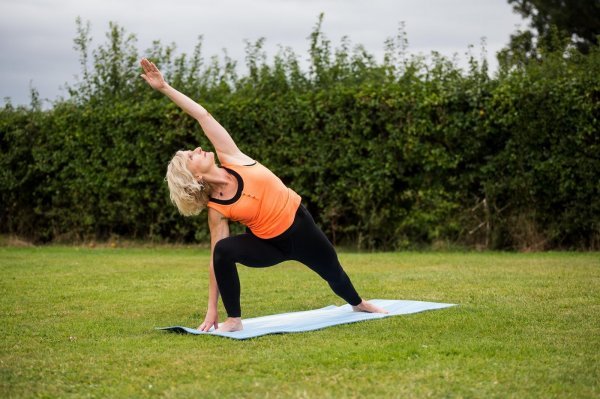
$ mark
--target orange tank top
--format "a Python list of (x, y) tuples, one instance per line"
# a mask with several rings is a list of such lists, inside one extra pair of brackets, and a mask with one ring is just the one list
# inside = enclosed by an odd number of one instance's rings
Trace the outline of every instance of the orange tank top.
[(257, 162), (251, 165), (243, 166), (222, 164), (224, 168), (238, 180), (238, 190), (234, 197), (228, 200), (223, 200), (211, 198), (207, 206), (216, 210), (228, 219), (239, 222), (245, 225), (258, 237), (265, 239), (276, 237), (284, 232), (292, 225), (297, 210), (301, 202), (301, 197), (291, 189), (285, 186), (283, 182), (267, 168)]

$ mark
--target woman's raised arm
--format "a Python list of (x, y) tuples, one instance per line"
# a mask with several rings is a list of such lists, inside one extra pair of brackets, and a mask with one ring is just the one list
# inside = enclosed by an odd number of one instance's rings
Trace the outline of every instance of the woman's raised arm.
[(145, 58), (142, 58), (141, 63), (144, 72), (141, 76), (151, 87), (167, 96), (184, 111), (199, 122), (205, 134), (214, 147), (220, 160), (225, 163), (231, 163), (246, 162), (252, 159), (241, 152), (225, 128), (219, 124), (205, 108), (182, 93), (170, 86), (164, 79), (156, 65)]

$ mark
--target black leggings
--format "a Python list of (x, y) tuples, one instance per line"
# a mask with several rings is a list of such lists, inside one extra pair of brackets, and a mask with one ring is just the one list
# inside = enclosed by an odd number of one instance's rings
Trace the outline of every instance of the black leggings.
[(304, 206), (300, 205), (291, 227), (279, 236), (269, 239), (261, 239), (247, 230), (247, 233), (222, 239), (214, 247), (213, 262), (215, 274), (221, 296), (226, 310), (229, 317), (241, 317), (240, 298), (240, 283), (236, 263), (240, 263), (250, 267), (265, 267), (272, 266), (287, 260), (296, 260), (306, 265), (326, 280), (334, 292), (353, 306), (359, 305), (361, 299), (340, 264), (335, 250), (324, 234), (316, 225), (311, 215)]

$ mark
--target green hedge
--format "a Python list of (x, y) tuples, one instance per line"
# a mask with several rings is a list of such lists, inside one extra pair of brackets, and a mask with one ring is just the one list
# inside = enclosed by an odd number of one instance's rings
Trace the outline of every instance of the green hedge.
[[(310, 71), (301, 70), (296, 54), (284, 49), (269, 63), (262, 49), (263, 39), (247, 45), (247, 73), (240, 77), (232, 60), (213, 58), (206, 64), (201, 56), (200, 43), (192, 56), (174, 56), (174, 46), (155, 45), (143, 53), (159, 64), (171, 84), (200, 102), (228, 129), (242, 150), (272, 169), (301, 195), (328, 236), (337, 244), (373, 249), (393, 249), (439, 244), (502, 249), (600, 249), (600, 134), (598, 130), (600, 87), (600, 56), (597, 49), (587, 56), (548, 54), (543, 62), (520, 66), (503, 65), (496, 75), (489, 78), (485, 64), (471, 58), (469, 71), (463, 71), (439, 55), (429, 61), (406, 55), (403, 32), (388, 41), (385, 61), (379, 64), (360, 46), (351, 51), (347, 40), (334, 50), (320, 32), (320, 20), (311, 36)], [(197, 123), (148, 87), (140, 77), (135, 39), (113, 24), (104, 44), (89, 53), (86, 29), (80, 23), (77, 44), (82, 55), (83, 79), (69, 89), (69, 98), (56, 101), (50, 110), (41, 110), (34, 91), (31, 107), (14, 107), (9, 104), (0, 110), (0, 230), (38, 242), (103, 239), (113, 236), (160, 241), (206, 242), (208, 238), (205, 217), (183, 218), (169, 202), (164, 176), (168, 161), (177, 149), (209, 145)]]

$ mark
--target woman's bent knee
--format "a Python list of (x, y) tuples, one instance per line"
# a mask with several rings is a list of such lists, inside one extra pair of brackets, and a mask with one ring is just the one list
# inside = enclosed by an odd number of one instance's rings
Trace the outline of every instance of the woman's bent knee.
[(234, 254), (234, 248), (231, 244), (229, 238), (224, 238), (216, 243), (213, 252), (213, 263), (215, 268), (224, 263), (236, 262), (233, 258)]

